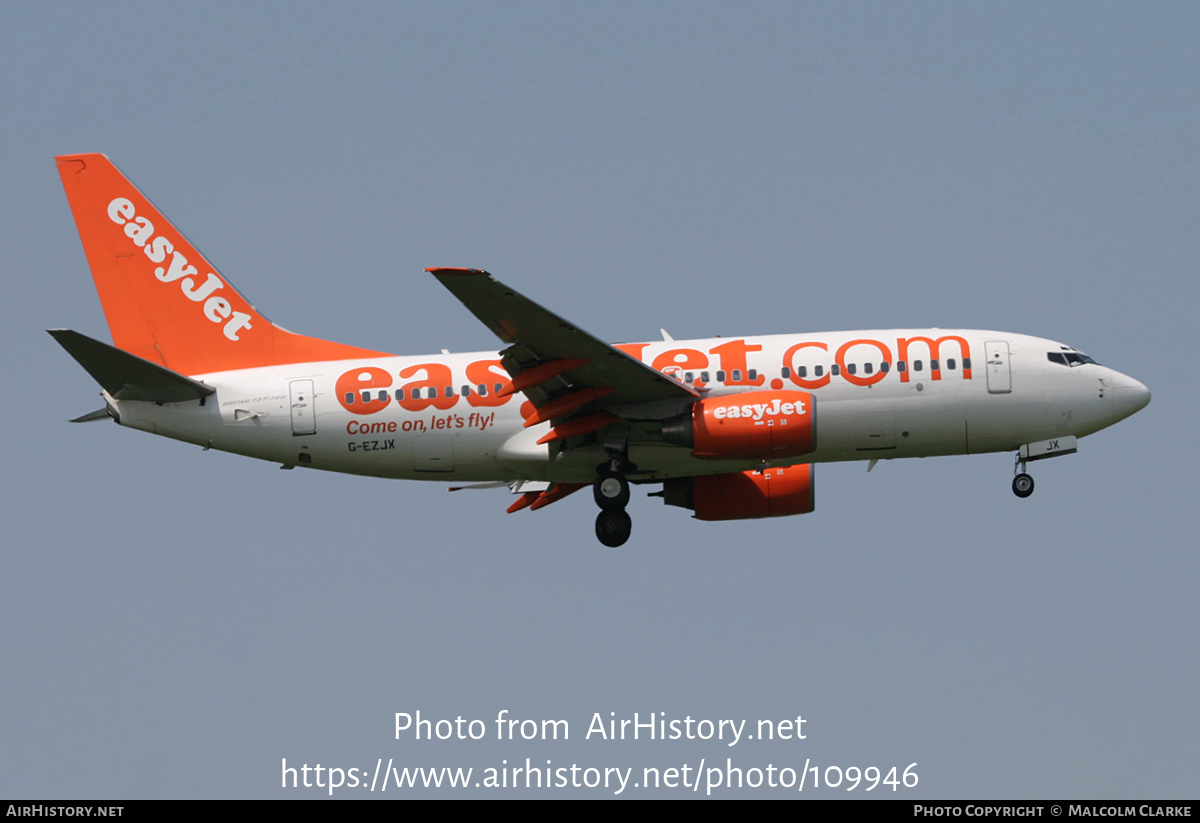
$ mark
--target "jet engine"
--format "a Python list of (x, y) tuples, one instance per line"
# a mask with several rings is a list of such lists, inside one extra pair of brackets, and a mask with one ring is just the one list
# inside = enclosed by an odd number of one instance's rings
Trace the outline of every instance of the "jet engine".
[(662, 495), (666, 504), (694, 510), (696, 519), (708, 521), (747, 519), (804, 514), (814, 510), (814, 472), (811, 463), (756, 471), (669, 479), (665, 481)]
[(799, 391), (757, 391), (702, 399), (692, 405), (690, 413), (664, 422), (662, 436), (665, 442), (692, 448), (693, 456), (708, 459), (733, 459), (766, 460), (804, 455), (816, 450), (815, 399), (811, 393)]

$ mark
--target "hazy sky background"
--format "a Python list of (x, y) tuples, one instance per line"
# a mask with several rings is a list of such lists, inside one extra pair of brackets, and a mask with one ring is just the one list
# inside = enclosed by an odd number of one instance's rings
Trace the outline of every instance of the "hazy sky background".
[[(0, 615), (0, 797), (304, 797), (317, 790), (280, 792), (280, 761), (364, 768), (377, 763), (484, 768), (531, 758), (558, 766), (733, 765), (919, 766), (920, 786), (897, 797), (1196, 797), (1198, 709), (1195, 364), (1200, 158), (1200, 9), (1194, 3), (685, 3), (171, 4), (0, 4), (0, 244), (4, 267), (0, 333), (6, 391)], [(900, 326), (998, 329), (1058, 338), (1149, 385), (1154, 401), (1137, 416), (1082, 441), (1077, 456), (1036, 464), (1037, 493), (1022, 502), (1009, 491), (1012, 457), (996, 455), (819, 466), (816, 513), (794, 518), (705, 525), (634, 490), (634, 538), (618, 551), (595, 542), (590, 494), (511, 516), (505, 491), (446, 494), (444, 483), (386, 481), (279, 468), (105, 424), (65, 422), (100, 405), (95, 384), (43, 331), (59, 326), (110, 339), (52, 157), (103, 151), (273, 320), (295, 331), (396, 353), (495, 349), (495, 339), (422, 269), (428, 265), (479, 266), (608, 341), (787, 332)], [(720, 719), (806, 717), (807, 741), (769, 744), (582, 740), (593, 712)], [(572, 724), (568, 743), (394, 741), (395, 711), (437, 718), (565, 718)]]

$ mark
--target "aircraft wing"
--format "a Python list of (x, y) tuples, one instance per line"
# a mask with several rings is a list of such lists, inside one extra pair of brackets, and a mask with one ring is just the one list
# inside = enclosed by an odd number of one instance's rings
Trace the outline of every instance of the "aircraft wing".
[(656, 370), (563, 319), (498, 281), (485, 271), (471, 269), (429, 268), (430, 272), (508, 347), (502, 351), (502, 364), (512, 378), (511, 390), (524, 392), (539, 412), (545, 404), (560, 403), (570, 406), (567, 396), (583, 398), (582, 392), (590, 390), (593, 394), (589, 402), (603, 398), (604, 405), (644, 404), (659, 401), (685, 401), (698, 398), (699, 394), (689, 386)]

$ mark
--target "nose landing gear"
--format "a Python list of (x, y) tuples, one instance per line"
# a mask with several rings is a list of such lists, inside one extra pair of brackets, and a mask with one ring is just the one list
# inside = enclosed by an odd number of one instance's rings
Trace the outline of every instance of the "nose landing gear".
[(1026, 498), (1032, 495), (1035, 486), (1033, 478), (1025, 471), (1026, 467), (1026, 461), (1022, 460), (1019, 452), (1014, 465), (1014, 477), (1012, 483), (1012, 489), (1014, 494), (1019, 498)]
[(599, 468), (593, 487), (595, 501), (601, 510), (597, 517), (595, 527), (597, 537), (603, 545), (614, 548), (623, 545), (630, 537), (632, 525), (631, 518), (625, 510), (630, 498), (629, 484), (622, 470), (624, 467), (619, 459), (614, 459), (612, 463)]

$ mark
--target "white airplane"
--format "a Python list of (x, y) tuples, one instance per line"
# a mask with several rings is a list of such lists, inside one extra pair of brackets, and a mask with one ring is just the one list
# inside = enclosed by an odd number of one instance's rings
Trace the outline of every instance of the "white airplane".
[(272, 323), (246, 300), (103, 154), (58, 156), (58, 167), (115, 346), (66, 330), (49, 331), (102, 387), (106, 407), (72, 422), (102, 419), (201, 446), (300, 467), (381, 477), (473, 483), (450, 489), (507, 487), (517, 497), (507, 511), (538, 510), (590, 484), (599, 509), (595, 533), (606, 546), (621, 546), (630, 536), (630, 484), (661, 484), (655, 495), (705, 521), (805, 514), (814, 510), (814, 464), (899, 458), (1015, 451), (1013, 492), (1025, 498), (1034, 490), (1026, 463), (1076, 452), (1077, 440), (1131, 416), (1151, 400), (1146, 386), (1057, 341), (1006, 332), (934, 329), (897, 329), (691, 340), (609, 345), (477, 269), (426, 269), (502, 341), (502, 350), (462, 354), (398, 356), (298, 335)]

